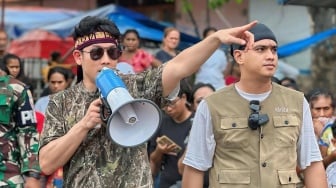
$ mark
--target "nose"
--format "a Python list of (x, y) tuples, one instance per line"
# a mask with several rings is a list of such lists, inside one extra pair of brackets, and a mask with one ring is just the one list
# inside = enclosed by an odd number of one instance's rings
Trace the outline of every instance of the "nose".
[(325, 117), (325, 113), (326, 115), (325, 110), (324, 111), (323, 109), (319, 111), (319, 117)]
[(104, 53), (101, 59), (101, 62), (103, 65), (107, 65), (111, 63), (111, 61), (115, 61), (117, 60), (112, 60), (108, 55), (106, 49), (104, 49)]
[(165, 111), (168, 113), (172, 111), (173, 109), (173, 107), (169, 105), (165, 106)]
[(60, 86), (60, 83), (55, 83), (53, 86), (56, 91)]
[(269, 47), (266, 53), (268, 58), (270, 58), (274, 59), (276, 57), (277, 53), (278, 52), (275, 52), (270, 48)]

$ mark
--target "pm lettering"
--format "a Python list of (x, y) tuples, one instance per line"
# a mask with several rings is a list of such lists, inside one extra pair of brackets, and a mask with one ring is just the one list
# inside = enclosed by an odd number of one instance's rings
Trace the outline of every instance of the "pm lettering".
[(28, 123), (36, 123), (36, 119), (35, 116), (34, 111), (30, 110), (26, 111), (21, 111), (21, 117), (23, 126), (24, 125)]

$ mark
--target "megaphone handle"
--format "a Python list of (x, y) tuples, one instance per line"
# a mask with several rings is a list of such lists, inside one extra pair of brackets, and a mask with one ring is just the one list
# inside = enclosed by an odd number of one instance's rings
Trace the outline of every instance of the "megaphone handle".
[[(100, 117), (104, 123), (107, 123), (109, 117), (112, 113), (111, 109), (110, 108), (107, 104), (107, 102), (103, 99), (105, 98), (101, 98), (101, 99), (103, 103), (103, 105), (101, 105), (100, 112)], [(106, 108), (107, 112), (105, 110)], [(107, 117), (106, 115), (107, 113)]]

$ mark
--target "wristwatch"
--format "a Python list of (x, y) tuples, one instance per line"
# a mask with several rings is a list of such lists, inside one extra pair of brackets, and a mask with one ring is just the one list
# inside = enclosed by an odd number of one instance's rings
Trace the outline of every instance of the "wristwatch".
[(40, 179), (40, 173), (39, 172), (29, 171), (27, 172), (26, 173), (25, 171), (24, 176), (29, 177), (35, 178), (36, 179)]

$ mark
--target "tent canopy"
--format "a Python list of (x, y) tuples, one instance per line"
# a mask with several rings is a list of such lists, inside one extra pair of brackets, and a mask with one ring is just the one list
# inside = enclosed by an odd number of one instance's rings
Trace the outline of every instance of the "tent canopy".
[(63, 54), (67, 54), (69, 50), (73, 49), (74, 43), (72, 37), (62, 38), (53, 33), (44, 30), (40, 30), (36, 29), (37, 30), (31, 30), (12, 42), (8, 51), (18, 55), (22, 58), (36, 58), (49, 59), (50, 55), (53, 51), (57, 51)]
[[(69, 36), (72, 32), (75, 25), (83, 18), (87, 16), (96, 16), (109, 18), (111, 20), (119, 27), (121, 33), (123, 33), (128, 29), (132, 28), (136, 29), (139, 33), (141, 38), (159, 42), (162, 40), (163, 35), (163, 31), (166, 26), (157, 22), (152, 20), (146, 16), (142, 14), (130, 10), (123, 7), (111, 4), (93, 10), (82, 13), (72, 18), (54, 23), (41, 27), (41, 29), (49, 30), (56, 33), (60, 36), (64, 37)], [(200, 39), (184, 33), (182, 31), (181, 36), (181, 44), (191, 45), (199, 41)]]
[(25, 33), (29, 31), (43, 26), (47, 24), (53, 23), (71, 18), (79, 14), (79, 12), (74, 10), (50, 8), (34, 7), (28, 6), (30, 7), (6, 7), (4, 17), (4, 22), (6, 30), (9, 36), (14, 39), (19, 37)]
[[(161, 42), (163, 35), (163, 30), (166, 26), (150, 19), (146, 16), (137, 12), (112, 4), (110, 4), (96, 9), (84, 12), (69, 11), (62, 9), (54, 9), (38, 10), (38, 9), (26, 11), (22, 11), (11, 9), (6, 10), (5, 22), (6, 28), (12, 38), (17, 38), (29, 30), (40, 29), (52, 32), (63, 38), (70, 36), (75, 25), (83, 18), (87, 16), (96, 16), (108, 18), (115, 22), (122, 34), (127, 29), (133, 28), (138, 30), (141, 38), (158, 42)], [(191, 45), (199, 41), (200, 39), (184, 33), (181, 33), (181, 44)]]

